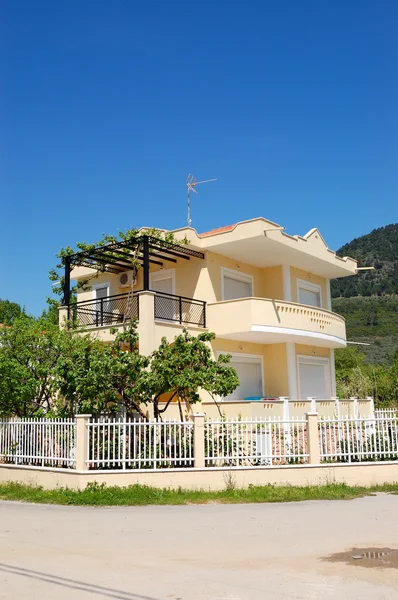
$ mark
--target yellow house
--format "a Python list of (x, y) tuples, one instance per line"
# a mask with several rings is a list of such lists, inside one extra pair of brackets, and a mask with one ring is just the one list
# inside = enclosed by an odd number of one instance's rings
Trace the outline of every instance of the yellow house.
[[(135, 244), (118, 243), (106, 247), (106, 259), (100, 250), (79, 254), (67, 260), (65, 298), (61, 313), (96, 331), (101, 340), (111, 341), (110, 326), (122, 327), (124, 321), (132, 316), (138, 317), (140, 353), (150, 354), (159, 344), (163, 335), (171, 342), (184, 326), (192, 333), (208, 329), (217, 335), (211, 347), (214, 354), (229, 353), (240, 378), (240, 385), (231, 396), (221, 400), (228, 405), (254, 402), (271, 406), (275, 398), (288, 397), (298, 402), (310, 398), (329, 400), (335, 396), (334, 349), (346, 346), (346, 331), (344, 318), (331, 311), (330, 279), (354, 275), (357, 271), (357, 261), (347, 257), (341, 258), (328, 248), (319, 231), (312, 228), (304, 237), (287, 235), (280, 226), (261, 217), (200, 234), (191, 228), (174, 230), (175, 240), (187, 238), (188, 244), (170, 244), (142, 235)], [(70, 279), (82, 279), (95, 276), (88, 291), (78, 293), (77, 303), (70, 303)], [(143, 265), (135, 277), (128, 262), (132, 251)], [(101, 264), (104, 271), (99, 275), (91, 268), (94, 263)], [(129, 293), (134, 277), (134, 299), (129, 303)]]

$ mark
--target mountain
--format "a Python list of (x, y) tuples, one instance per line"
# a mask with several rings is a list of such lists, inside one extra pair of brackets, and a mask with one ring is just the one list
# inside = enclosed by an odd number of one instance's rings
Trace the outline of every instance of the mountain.
[(366, 355), (366, 361), (375, 364), (387, 363), (390, 357), (398, 347), (398, 223), (379, 228), (346, 244), (336, 252), (340, 256), (351, 256), (359, 261), (359, 266), (374, 266), (376, 270), (359, 272), (357, 276), (332, 281), (333, 310), (346, 318), (348, 340), (371, 344), (367, 346), (357, 346)]
[(376, 270), (360, 272), (355, 276), (332, 281), (332, 297), (346, 297), (380, 295), (387, 294), (398, 294), (398, 223), (379, 228), (342, 246), (336, 253), (340, 256), (349, 256), (359, 261), (359, 266), (373, 266)]

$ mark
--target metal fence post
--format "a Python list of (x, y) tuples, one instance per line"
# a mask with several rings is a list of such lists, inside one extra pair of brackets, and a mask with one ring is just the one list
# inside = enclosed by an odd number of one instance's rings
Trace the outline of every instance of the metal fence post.
[(79, 471), (87, 470), (88, 466), (86, 461), (89, 458), (87, 454), (88, 448), (88, 426), (91, 415), (87, 414), (79, 414), (75, 416), (76, 420), (76, 470)]
[(193, 415), (194, 431), (194, 468), (205, 468), (205, 438), (204, 434), (205, 420), (205, 415), (197, 413)]
[(309, 464), (320, 464), (320, 447), (318, 427), (318, 413), (306, 413), (307, 423), (307, 442), (309, 458)]

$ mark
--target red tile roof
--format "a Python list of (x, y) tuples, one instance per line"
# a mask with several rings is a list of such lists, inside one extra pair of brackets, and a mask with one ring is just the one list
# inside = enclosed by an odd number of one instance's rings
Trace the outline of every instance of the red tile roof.
[(230, 226), (226, 226), (214, 229), (210, 231), (199, 234), (199, 237), (205, 237), (214, 235), (225, 232), (230, 231), (234, 229), (236, 225), (228, 225)]

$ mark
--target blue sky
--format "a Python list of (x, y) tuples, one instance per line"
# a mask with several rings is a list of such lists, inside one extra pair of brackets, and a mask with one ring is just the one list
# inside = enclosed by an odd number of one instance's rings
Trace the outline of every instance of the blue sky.
[(0, 261), (0, 297), (21, 303), (32, 313), (40, 313), (51, 290), (47, 276), (59, 247), (82, 240), (89, 242), (131, 226), (183, 227), (186, 223), (186, 176), (191, 171), (200, 179), (217, 177), (219, 181), (201, 187), (199, 196), (193, 198), (192, 223), (198, 232), (262, 215), (285, 226), (290, 234), (303, 234), (316, 225), (332, 249), (372, 229), (398, 220), (397, 185), (398, 46), (397, 42), (398, 4), (393, 0), (298, 0), (229, 2), (220, 0), (184, 1), (88, 0), (52, 1), (0, 0), (0, 187), (1, 209)]

